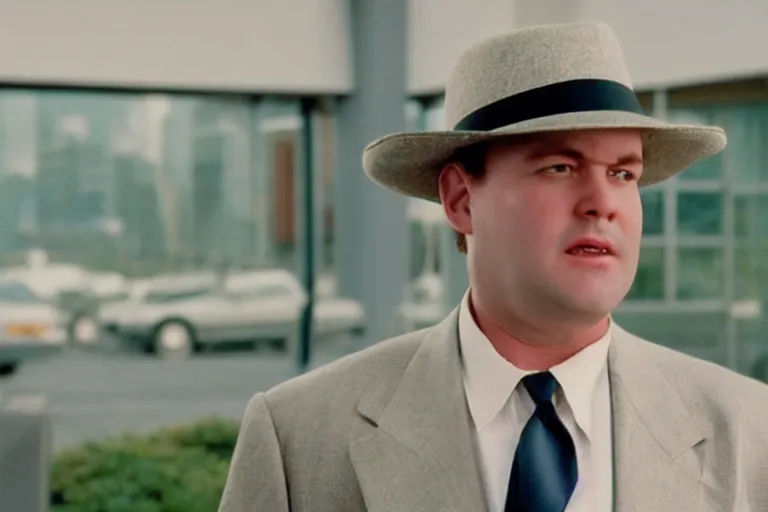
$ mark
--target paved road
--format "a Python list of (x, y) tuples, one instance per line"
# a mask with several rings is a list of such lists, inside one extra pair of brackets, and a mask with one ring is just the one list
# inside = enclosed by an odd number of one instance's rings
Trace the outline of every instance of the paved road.
[[(281, 355), (252, 353), (205, 354), (191, 360), (168, 362), (141, 355), (73, 351), (58, 358), (26, 364), (12, 379), (0, 381), (2, 396), (44, 395), (52, 416), (55, 449), (59, 449), (88, 440), (113, 435), (127, 430), (144, 431), (163, 425), (171, 425), (213, 414), (240, 419), (247, 402), (254, 392), (264, 390), (297, 374), (294, 362)], [(317, 365), (327, 362), (350, 350), (337, 348), (316, 354)]]

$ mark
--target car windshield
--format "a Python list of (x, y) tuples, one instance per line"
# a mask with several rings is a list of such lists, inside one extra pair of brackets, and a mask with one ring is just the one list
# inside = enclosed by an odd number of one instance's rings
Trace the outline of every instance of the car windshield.
[(33, 303), (43, 303), (45, 301), (36, 295), (34, 293), (27, 285), (19, 282), (7, 282), (3, 283), (0, 283), (0, 302)]

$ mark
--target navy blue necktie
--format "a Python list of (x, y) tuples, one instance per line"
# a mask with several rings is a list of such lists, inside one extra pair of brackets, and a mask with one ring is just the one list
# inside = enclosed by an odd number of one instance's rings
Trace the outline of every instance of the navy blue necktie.
[(536, 405), (534, 413), (523, 429), (515, 454), (510, 477), (505, 508), (505, 512), (563, 512), (574, 490), (578, 477), (577, 462), (573, 440), (565, 427), (558, 417), (552, 401), (553, 395), (558, 383), (549, 371), (526, 376), (522, 382)]

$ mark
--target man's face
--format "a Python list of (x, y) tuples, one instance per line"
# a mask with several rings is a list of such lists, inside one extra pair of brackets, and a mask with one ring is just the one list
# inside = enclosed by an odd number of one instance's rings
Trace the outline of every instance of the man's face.
[[(452, 195), (448, 192), (446, 210), (454, 210), (451, 221), (455, 228), (468, 234), (470, 276), (487, 305), (498, 314), (511, 314), (533, 319), (555, 318), (560, 321), (581, 323), (600, 320), (618, 305), (631, 287), (637, 267), (642, 229), (642, 211), (638, 183), (642, 170), (642, 136), (635, 131), (595, 130), (537, 135), (513, 142), (492, 145), (487, 156), (485, 174), (479, 179), (455, 169), (456, 179), (441, 176), (441, 188), (460, 190)], [(459, 205), (463, 185), (465, 208), (452, 208), (450, 200)]]

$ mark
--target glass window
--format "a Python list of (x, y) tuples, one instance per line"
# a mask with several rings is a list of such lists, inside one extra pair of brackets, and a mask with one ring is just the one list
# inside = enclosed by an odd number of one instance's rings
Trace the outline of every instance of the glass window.
[(724, 296), (724, 280), (723, 253), (721, 248), (679, 248), (677, 256), (677, 298), (681, 300), (702, 299), (718, 299)]
[(734, 209), (735, 235), (739, 238), (768, 237), (768, 196), (764, 195), (741, 195), (734, 198)]
[(742, 243), (737, 245), (734, 252), (735, 262), (735, 296), (737, 300), (750, 299), (760, 299), (768, 296), (768, 257), (768, 240), (761, 243), (748, 244)]
[(729, 143), (725, 150), (719, 154), (701, 161), (679, 175), (681, 181), (707, 180), (719, 180), (723, 173), (723, 167), (727, 161), (729, 169), (740, 183), (768, 182), (768, 145), (763, 143), (768, 135), (768, 104), (755, 103), (712, 106), (683, 109), (671, 109), (669, 116), (673, 121), (687, 123), (716, 125), (724, 127), (728, 135)]
[(426, 109), (425, 116), (426, 129), (432, 131), (440, 131), (448, 129), (445, 124), (445, 112), (442, 100), (438, 100)]
[(413, 280), (425, 274), (438, 273), (440, 269), (440, 251), (442, 226), (446, 225), (442, 208), (439, 204), (419, 199), (409, 199), (408, 206), (408, 216), (411, 229), (410, 266), (409, 279)]
[(679, 174), (679, 179), (684, 181), (705, 180), (718, 180), (720, 177), (723, 158), (723, 154), (720, 154), (701, 160)]
[[(700, 161), (678, 175), (678, 178), (683, 181), (718, 180), (721, 179), (723, 163), (723, 153), (711, 157)], [(686, 109), (678, 109), (669, 109), (668, 116), (671, 122), (687, 124), (704, 125), (718, 124), (719, 120), (715, 110), (710, 108)]]
[(287, 269), (296, 269), (297, 249), (300, 242), (300, 234), (298, 230), (301, 210), (300, 204), (296, 201), (301, 168), (301, 134), (302, 122), (299, 102), (291, 100), (270, 100), (257, 105), (256, 117), (257, 165), (261, 172), (255, 175), (256, 182), (253, 191), (254, 199), (260, 207), (261, 216), (259, 222), (257, 245), (260, 249), (259, 259), (263, 266), (274, 266)]
[[(200, 372), (186, 377), (179, 367), (160, 368), (156, 363), (168, 356), (192, 357), (197, 348), (193, 333), (209, 332), (198, 314), (187, 318), (190, 330), (180, 337), (178, 327), (149, 332), (137, 345), (126, 330), (143, 321), (140, 309), (174, 309), (177, 301), (206, 302), (223, 296), (232, 280), (256, 288), (249, 276), (255, 272), (282, 270), (292, 279), (270, 281), (274, 286), (260, 291), (267, 301), (302, 299), (302, 287), (294, 277), (304, 248), (300, 228), (309, 225), (317, 228), (316, 290), (325, 296), (334, 283), (326, 271), (333, 266), (333, 188), (338, 162), (334, 103), (323, 98), (313, 99), (311, 117), (298, 97), (219, 94), (121, 92), (4, 88), (0, 93), (0, 299), (18, 304), (45, 300), (47, 317), (55, 313), (57, 327), (44, 342), (52, 347), (93, 347), (93, 357), (84, 362), (83, 371), (68, 375), (69, 358), (45, 357), (43, 372), (62, 376), (76, 387), (88, 374), (118, 372), (118, 377), (102, 381), (117, 402), (105, 405), (118, 411), (126, 400), (143, 412), (144, 404), (136, 392), (147, 372), (125, 368), (122, 353), (129, 350), (158, 370), (150, 378), (158, 393), (173, 393), (181, 381), (194, 385)], [(216, 332), (196, 340), (238, 350), (235, 359), (200, 356), (200, 362), (212, 376), (231, 373), (233, 362), (242, 357), (267, 369), (278, 360), (254, 349), (253, 341), (280, 349), (279, 358), (288, 362), (298, 356), (289, 343), (275, 343), (273, 338), (293, 340), (298, 330), (287, 324), (257, 340), (244, 339), (237, 318), (228, 311), (215, 315)], [(110, 421), (74, 422), (58, 417), (52, 426), (58, 449), (98, 438), (109, 437), (134, 428), (119, 415), (110, 414)], [(232, 393), (231, 383), (244, 380), (236, 376), (213, 383), (211, 399), (200, 406), (199, 415), (221, 414), (224, 422), (241, 411), (223, 412), (218, 398)], [(303, 210), (305, 161), (310, 161), (317, 193), (317, 210)], [(353, 346), (319, 343), (320, 357), (333, 357)], [(39, 395), (50, 394), (52, 387), (20, 373)], [(312, 333), (311, 342), (340, 339), (353, 340), (325, 331)], [(1, 373), (13, 372), (15, 364), (28, 365), (23, 353), (18, 360), (5, 358)], [(96, 411), (104, 410), (105, 401), (80, 393), (78, 400), (92, 401)], [(350, 309), (348, 329), (360, 327), (356, 309)], [(160, 422), (149, 422), (147, 428), (160, 427)], [(311, 119), (313, 130), (302, 130)], [(168, 333), (180, 343), (169, 343)], [(79, 424), (99, 425), (96, 430)]]
[(664, 298), (664, 283), (665, 279), (664, 264), (664, 248), (654, 247), (641, 249), (638, 270), (631, 289), (626, 298), (628, 300), (660, 300)]
[(643, 208), (643, 235), (659, 235), (664, 233), (664, 192), (661, 190), (654, 190), (652, 191), (643, 191), (641, 195)]
[(421, 129), (422, 108), (420, 102), (416, 100), (411, 99), (406, 101), (405, 108), (406, 130), (411, 131), (417, 131)]
[(683, 235), (717, 235), (722, 233), (722, 194), (718, 192), (682, 192), (678, 194), (677, 210), (678, 234)]
[[(8, 89), (0, 92), (0, 245), (0, 268), (22, 264), (28, 251), (40, 250), (51, 264), (66, 263), (87, 272), (109, 272), (128, 279), (151, 278), (163, 274), (179, 274), (195, 270), (269, 268), (295, 269), (301, 239), (297, 231), (302, 203), (295, 201), (301, 190), (303, 120), (299, 99), (267, 97), (256, 102), (241, 96), (187, 95)], [(333, 266), (333, 188), (336, 144), (333, 106), (318, 100), (315, 107), (317, 188), (323, 190), (322, 221), (317, 221), (319, 274)]]
[(768, 296), (768, 195), (741, 195), (734, 198), (734, 213), (736, 244), (734, 255), (735, 261), (735, 294), (737, 299), (761, 299)]
[(322, 275), (327, 276), (333, 275), (335, 271), (335, 209), (334, 186), (337, 162), (335, 149), (336, 145), (335, 105), (329, 101), (324, 103), (322, 108), (316, 114), (316, 129), (314, 133), (318, 156), (315, 186), (319, 188), (320, 195), (322, 199), (320, 207), (322, 213), (322, 217), (319, 222), (321, 232), (318, 240), (322, 248), (320, 252), (320, 271)]
[(297, 159), (295, 154), (301, 121), (297, 122), (298, 104), (297, 100), (264, 100), (254, 108), (247, 98), (185, 95), (118, 94), (59, 91), (4, 91), (0, 96), (0, 137), (3, 186), (0, 191), (0, 259), (8, 262), (12, 253), (41, 247), (53, 261), (64, 261), (90, 270), (113, 271), (131, 277), (149, 277), (161, 272), (213, 266), (225, 262), (239, 266), (270, 265), (276, 238), (292, 243), (292, 175), (288, 170)]
[(728, 135), (729, 143), (724, 152), (738, 181), (744, 183), (764, 182), (768, 180), (768, 145), (765, 144), (765, 140), (768, 135), (768, 105), (756, 104), (752, 105), (741, 105), (722, 107), (725, 127)]
[(423, 273), (424, 266), (424, 262), (426, 255), (426, 235), (424, 231), (425, 227), (422, 223), (415, 221), (410, 221), (410, 238), (409, 279), (413, 280)]

